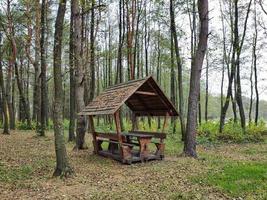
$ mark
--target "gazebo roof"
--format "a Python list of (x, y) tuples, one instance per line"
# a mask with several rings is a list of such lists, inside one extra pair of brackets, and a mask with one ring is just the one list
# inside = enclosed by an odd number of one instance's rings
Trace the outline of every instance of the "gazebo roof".
[(128, 82), (115, 85), (108, 88), (101, 93), (89, 103), (79, 115), (102, 115), (113, 114), (120, 109), (120, 108), (124, 103), (134, 112), (138, 115), (165, 116), (164, 115), (168, 114), (171, 116), (178, 116), (178, 112), (176, 110), (174, 106), (165, 95), (153, 78), (150, 76), (143, 79), (133, 80)]

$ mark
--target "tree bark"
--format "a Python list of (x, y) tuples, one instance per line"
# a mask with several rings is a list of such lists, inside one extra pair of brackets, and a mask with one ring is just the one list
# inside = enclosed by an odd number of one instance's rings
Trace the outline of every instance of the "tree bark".
[(200, 26), (199, 41), (197, 47), (196, 53), (193, 59), (193, 64), (191, 69), (190, 82), (190, 87), (188, 103), (188, 113), (187, 117), (186, 136), (184, 144), (184, 155), (192, 157), (197, 157), (196, 146), (196, 142), (197, 112), (198, 97), (200, 92), (199, 89), (201, 72), (204, 58), (207, 47), (208, 32), (209, 30), (208, 26), (209, 22), (208, 15), (208, 0), (198, 0), (198, 9), (200, 22)]
[(90, 73), (91, 77), (90, 86), (90, 90), (89, 101), (92, 101), (94, 97), (95, 93), (95, 38), (94, 34), (95, 22), (95, 8), (94, 10), (95, 4), (95, 0), (92, 0), (91, 16), (90, 33), (90, 70), (91, 68)]
[(41, 38), (40, 42), (41, 52), (41, 116), (40, 123), (41, 121), (40, 128), (40, 136), (45, 136), (46, 122), (46, 111), (47, 107), (46, 96), (46, 62), (45, 43), (45, 38), (46, 20), (45, 22), (46, 16), (46, 0), (42, 0), (41, 11)]
[(255, 107), (255, 122), (256, 126), (258, 124), (259, 108), (259, 100), (258, 83), (258, 78), (257, 61), (257, 52), (256, 54), (257, 48), (258, 33), (257, 22), (257, 16), (256, 1), (254, 0), (254, 31), (253, 48), (253, 59), (254, 77), (254, 85), (256, 98)]
[(208, 108), (209, 92), (209, 75), (208, 77), (209, 73), (209, 55), (208, 50), (207, 48), (206, 59), (206, 82), (205, 97), (205, 120), (207, 123), (208, 119)]
[[(5, 87), (3, 75), (2, 62), (2, 49), (1, 45), (2, 41), (2, 33), (0, 33), (0, 86), (2, 97), (2, 103), (1, 105), (3, 113), (4, 119), (3, 130), (3, 134), (9, 134), (9, 126), (8, 111), (7, 102), (6, 98)], [(1, 113), (0, 113), (1, 115), (3, 114)]]
[(58, 8), (55, 26), (54, 47), (54, 68), (53, 66), (54, 72), (54, 128), (55, 140), (56, 162), (56, 168), (54, 172), (53, 176), (67, 176), (73, 173), (73, 171), (69, 163), (66, 150), (64, 136), (63, 121), (62, 98), (63, 89), (62, 88), (61, 63), (62, 43), (63, 26), (64, 18), (66, 7), (66, 0), (61, 0)]
[(179, 117), (181, 126), (182, 140), (183, 142), (185, 138), (185, 131), (184, 112), (184, 106), (183, 87), (183, 74), (181, 58), (179, 50), (178, 39), (177, 33), (176, 30), (175, 19), (174, 15), (173, 0), (170, 0), (170, 10), (171, 24), (172, 40), (174, 41), (174, 45), (175, 49), (176, 59), (178, 71), (178, 86), (179, 90), (178, 94), (179, 98)]
[(41, 22), (40, 5), (39, 1), (35, 1), (35, 56), (33, 66), (34, 64), (34, 79), (33, 102), (33, 107), (32, 120), (37, 122), (37, 128), (38, 126), (37, 132), (38, 130), (40, 125), (41, 115), (40, 109), (41, 107), (41, 95), (40, 97), (41, 92), (40, 87), (41, 89), (40, 76), (40, 30)]
[(119, 0), (119, 40), (118, 51), (117, 56), (118, 54), (117, 63), (116, 78), (115, 83), (117, 84), (122, 82), (122, 76), (123, 78), (122, 69), (122, 50), (124, 42), (124, 10), (124, 0)]
[[(84, 98), (84, 79), (85, 81), (84, 68), (81, 56), (82, 52), (81, 45), (81, 24), (80, 5), (78, 0), (72, 0), (72, 4), (71, 2), (73, 13), (73, 32), (74, 36), (73, 41), (73, 51), (74, 59), (75, 73), (76, 99), (76, 111), (77, 113), (81, 112), (84, 107), (85, 107)], [(76, 132), (76, 144), (75, 149), (85, 149), (86, 147), (84, 139), (86, 130), (85, 124), (85, 117), (80, 115), (78, 117), (77, 115)], [(91, 59), (91, 63), (92, 65), (92, 61)]]
[[(73, 19), (74, 15), (73, 10), (73, 5), (71, 5), (70, 27), (69, 46), (69, 62), (70, 80), (70, 94), (69, 99), (70, 97), (69, 108), (70, 112), (69, 123), (69, 132), (68, 141), (74, 141), (75, 139), (75, 132), (74, 134), (75, 126), (75, 87), (74, 68), (74, 59), (73, 52), (74, 54), (73, 47), (74, 47), (73, 40), (74, 40), (73, 35), (74, 37), (73, 30)], [(73, 4), (73, 1), (71, 1), (71, 4)]]

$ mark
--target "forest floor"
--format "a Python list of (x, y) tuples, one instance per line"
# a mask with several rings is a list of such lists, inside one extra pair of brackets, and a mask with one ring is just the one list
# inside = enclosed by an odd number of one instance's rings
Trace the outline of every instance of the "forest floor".
[[(75, 171), (75, 175), (67, 179), (52, 178), (55, 162), (54, 141), (53, 132), (48, 132), (46, 137), (37, 137), (34, 131), (16, 131), (8, 135), (4, 135), (0, 134), (0, 199), (111, 199), (234, 199), (267, 199), (267, 142), (252, 144), (232, 144), (198, 145), (198, 151), (199, 159), (184, 158), (179, 156), (182, 151), (182, 144), (173, 138), (168, 140), (174, 143), (167, 143), (166, 156), (165, 161), (154, 161), (129, 165), (123, 165), (113, 160), (97, 156), (92, 154), (92, 146), (88, 133), (85, 139), (90, 149), (78, 152), (72, 150), (74, 143), (67, 143), (67, 149), (71, 164)], [(170, 144), (178, 144), (170, 148)]]

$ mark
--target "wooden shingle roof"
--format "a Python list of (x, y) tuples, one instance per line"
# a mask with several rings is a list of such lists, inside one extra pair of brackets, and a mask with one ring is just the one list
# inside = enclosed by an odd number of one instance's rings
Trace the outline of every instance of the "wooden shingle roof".
[(115, 85), (108, 88), (101, 93), (87, 105), (83, 111), (78, 114), (81, 115), (100, 115), (113, 114), (125, 103), (131, 110), (137, 114), (142, 115), (162, 116), (168, 114), (172, 116), (177, 116), (178, 113), (173, 105), (165, 95), (152, 77), (152, 75), (143, 79), (133, 80), (128, 82)]

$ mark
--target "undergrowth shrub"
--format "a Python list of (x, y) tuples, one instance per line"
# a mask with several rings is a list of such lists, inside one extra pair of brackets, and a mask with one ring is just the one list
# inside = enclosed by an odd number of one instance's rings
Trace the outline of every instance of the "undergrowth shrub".
[[(46, 129), (49, 130), (53, 130), (54, 128), (53, 120), (49, 119), (48, 122)], [(69, 129), (69, 120), (68, 119), (64, 119), (63, 121), (63, 125), (64, 129), (65, 130)]]
[(258, 142), (263, 141), (263, 136), (266, 132), (267, 128), (265, 123), (263, 120), (259, 121), (258, 125), (254, 124), (256, 123), (251, 123), (246, 126), (246, 131), (244, 132), (239, 122), (235, 122), (232, 120), (230, 120), (225, 123), (224, 128), (222, 133), (219, 133), (219, 122), (217, 121), (209, 121), (201, 124), (198, 128), (198, 139), (203, 142), (208, 141), (214, 141), (235, 142), (239, 143), (244, 142)]
[(33, 121), (32, 120), (30, 127), (26, 121), (22, 122), (24, 121), (17, 121), (16, 124), (16, 129), (21, 130), (32, 130), (36, 129), (36, 123)]

